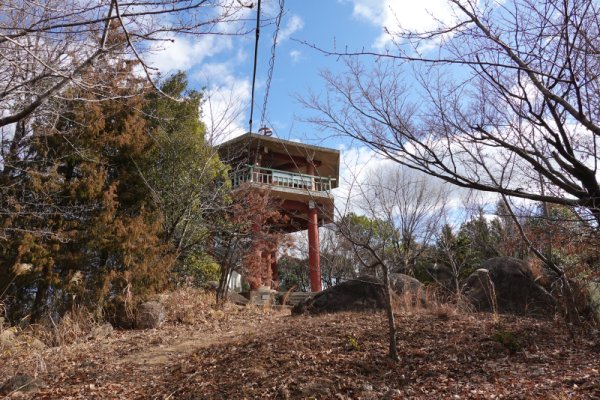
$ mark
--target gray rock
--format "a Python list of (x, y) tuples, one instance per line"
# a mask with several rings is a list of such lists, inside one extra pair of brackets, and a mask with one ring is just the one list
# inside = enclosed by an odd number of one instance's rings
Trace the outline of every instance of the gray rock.
[(166, 311), (165, 307), (161, 303), (154, 301), (150, 301), (148, 302), (142, 303), (137, 307), (136, 312), (136, 327), (139, 329), (153, 329), (158, 328), (164, 323), (166, 315)]
[(426, 273), (435, 281), (443, 284), (453, 279), (454, 275), (451, 269), (447, 267), (442, 265), (435, 264), (426, 267)]
[(248, 304), (249, 301), (250, 300), (239, 293), (230, 290), (229, 292), (228, 290), (228, 299), (235, 304), (244, 306)]
[(209, 291), (214, 291), (218, 290), (219, 284), (219, 282), (217, 281), (206, 281), (201, 285), (201, 289), (202, 288)]
[(295, 306), (292, 310), (292, 314), (296, 315), (307, 313), (312, 314), (327, 313), (347, 311), (373, 311), (385, 308), (385, 297), (382, 282), (377, 278), (370, 276), (361, 276), (361, 277), (343, 282), (320, 292), (303, 302)]
[[(306, 313), (313, 314), (349, 311), (371, 311), (385, 309), (386, 306), (383, 282), (378, 278), (366, 275), (346, 281), (315, 294), (294, 306), (291, 313), (295, 315)], [(390, 273), (390, 280), (391, 289), (397, 294), (403, 295), (406, 294), (413, 295), (415, 300), (424, 294), (422, 283), (411, 277), (403, 274), (395, 273)]]
[(504, 313), (539, 315), (550, 315), (554, 313), (556, 301), (544, 288), (535, 282), (530, 266), (524, 261), (509, 257), (497, 257), (485, 261), (480, 268), (468, 277), (463, 284), (463, 292), (469, 301), (474, 305), (477, 310), (488, 311), (496, 311)]
[(416, 279), (407, 275), (399, 273), (389, 273), (390, 283), (392, 290), (398, 294), (406, 293), (408, 292), (416, 295), (423, 291), (423, 284)]
[(591, 311), (594, 315), (597, 320), (600, 321), (600, 281), (590, 281), (585, 284), (588, 294), (589, 300), (589, 304)]
[(90, 333), (87, 338), (90, 339), (102, 339), (111, 336), (113, 332), (113, 326), (109, 323), (107, 322), (103, 324), (95, 327)]
[(16, 338), (15, 333), (13, 329), (7, 329), (1, 332), (0, 333), (0, 347), (11, 348), (15, 346), (16, 344)]

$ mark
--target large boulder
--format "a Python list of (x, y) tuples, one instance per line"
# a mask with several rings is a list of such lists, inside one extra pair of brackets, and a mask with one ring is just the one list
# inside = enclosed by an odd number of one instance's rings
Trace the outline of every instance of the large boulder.
[(538, 315), (554, 314), (556, 301), (544, 288), (535, 282), (530, 266), (527, 262), (511, 257), (497, 257), (485, 261), (480, 268), (468, 277), (463, 284), (463, 292), (467, 298), (477, 310), (486, 311), (496, 311), (502, 313), (506, 313)]
[(390, 284), (392, 289), (395, 293), (399, 294), (408, 293), (416, 295), (423, 291), (423, 284), (418, 280), (410, 276), (404, 274), (398, 273), (389, 273)]
[(229, 290), (227, 295), (230, 302), (235, 303), (233, 304), (245, 306), (249, 303), (249, 299), (244, 296), (241, 294), (231, 290)]
[(292, 310), (292, 314), (295, 315), (306, 313), (314, 314), (340, 312), (345, 311), (372, 311), (385, 308), (385, 297), (382, 282), (377, 278), (369, 276), (363, 276), (358, 278), (346, 281), (322, 291), (303, 302), (295, 306)]
[(436, 264), (425, 267), (425, 272), (426, 276), (434, 281), (446, 286), (450, 285), (454, 278), (454, 274), (450, 268), (443, 265)]
[[(318, 293), (295, 306), (292, 310), (292, 314), (296, 315), (306, 313), (315, 314), (348, 311), (373, 311), (381, 309), (385, 309), (385, 295), (383, 283), (380, 279), (370, 276), (362, 276), (357, 278), (346, 281)], [(422, 284), (415, 279), (403, 274), (390, 274), (390, 283), (393, 291), (397, 293), (411, 293), (415, 295), (421, 292)]]
[(600, 281), (592, 281), (587, 284), (587, 288), (589, 295), (590, 301), (590, 305), (595, 316), (598, 321), (600, 321)]
[(136, 315), (136, 327), (139, 329), (153, 329), (158, 328), (162, 325), (165, 320), (166, 314), (166, 310), (163, 304), (155, 301), (148, 301), (137, 306)]

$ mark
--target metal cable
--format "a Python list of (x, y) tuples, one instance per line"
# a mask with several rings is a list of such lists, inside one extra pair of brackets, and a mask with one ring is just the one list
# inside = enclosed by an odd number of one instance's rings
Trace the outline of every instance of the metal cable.
[(265, 127), (265, 118), (271, 84), (275, 61), (276, 49), (279, 31), (282, 18), (284, 12), (285, 0), (279, 0), (279, 11), (276, 17), (275, 22), (275, 29), (273, 35), (273, 42), (272, 42), (270, 58), (269, 62), (269, 66), (265, 88), (263, 106), (262, 110), (260, 123), (260, 127)]
[(251, 99), (251, 106), (249, 124), (249, 132), (252, 132), (253, 116), (254, 107), (255, 87), (256, 76), (257, 68), (257, 61), (258, 49), (260, 30), (260, 20), (261, 4), (261, 0), (258, 0), (257, 14), (256, 23), (256, 34), (254, 55), (253, 76), (252, 80)]

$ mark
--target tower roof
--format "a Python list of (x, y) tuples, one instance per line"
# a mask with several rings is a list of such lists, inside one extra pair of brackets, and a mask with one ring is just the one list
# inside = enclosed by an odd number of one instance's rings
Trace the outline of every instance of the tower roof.
[(238, 158), (242, 158), (252, 152), (259, 152), (276, 154), (281, 158), (287, 157), (289, 162), (300, 164), (305, 163), (309, 160), (315, 161), (316, 171), (319, 176), (334, 178), (337, 183), (339, 178), (340, 150), (318, 146), (262, 135), (255, 133), (249, 132), (232, 139), (217, 146), (218, 151), (224, 162), (230, 162)]

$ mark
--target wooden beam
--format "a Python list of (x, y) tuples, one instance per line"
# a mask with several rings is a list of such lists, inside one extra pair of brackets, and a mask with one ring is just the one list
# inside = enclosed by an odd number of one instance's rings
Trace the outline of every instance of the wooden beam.
[[(265, 158), (270, 157), (277, 160), (292, 161), (291, 166), (305, 166), (310, 162), (306, 158), (297, 156), (290, 155), (285, 153), (274, 152), (266, 153)], [(312, 163), (317, 167), (321, 166), (322, 162), (318, 160), (313, 160)]]
[(297, 211), (305, 213), (308, 213), (309, 208), (307, 203), (295, 200), (284, 200), (281, 205), (281, 207), (285, 210), (293, 211)]

